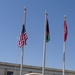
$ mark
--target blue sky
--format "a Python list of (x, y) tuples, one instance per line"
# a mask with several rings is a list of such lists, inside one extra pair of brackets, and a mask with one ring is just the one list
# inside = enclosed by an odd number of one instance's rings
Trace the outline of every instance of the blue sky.
[(75, 70), (75, 49), (74, 51), (75, 47), (75, 35), (74, 31), (75, 27), (75, 0), (20, 0), (1, 0), (0, 3), (0, 61), (3, 62), (16, 63), (20, 64), (21, 58), (21, 48), (18, 48), (17, 43), (18, 45), (18, 41), (17, 36), (18, 38), (21, 31), (22, 26), (24, 18), (24, 6), (27, 6), (26, 23), (26, 31), (28, 36), (27, 45), (25, 46), (24, 53), (24, 64), (28, 65), (41, 66), (42, 66), (43, 50), (44, 31), (45, 15), (45, 11), (48, 11), (48, 16), (50, 32), (50, 37), (51, 41), (46, 44), (46, 67), (53, 68), (55, 68), (62, 69), (63, 63), (63, 30), (64, 16), (65, 14), (67, 18), (66, 20), (68, 28), (68, 35), (66, 43), (66, 64), (65, 68), (68, 70)]

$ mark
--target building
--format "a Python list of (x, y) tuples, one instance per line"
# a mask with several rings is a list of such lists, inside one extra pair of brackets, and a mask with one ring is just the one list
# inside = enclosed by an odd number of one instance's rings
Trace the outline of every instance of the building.
[[(5, 62), (0, 62), (0, 75), (19, 75), (20, 71), (20, 64), (7, 63)], [(27, 65), (23, 65), (23, 70), (22, 75), (29, 73), (41, 73), (42, 71), (42, 67), (34, 66)], [(49, 68), (45, 68), (45, 75), (62, 75), (62, 69)], [(75, 75), (75, 71), (66, 70), (65, 73), (65, 75)]]

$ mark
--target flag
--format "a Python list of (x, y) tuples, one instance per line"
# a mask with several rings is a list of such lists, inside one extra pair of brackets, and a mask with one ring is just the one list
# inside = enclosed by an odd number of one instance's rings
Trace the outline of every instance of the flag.
[(68, 33), (68, 30), (66, 22), (66, 17), (64, 17), (64, 42), (66, 42)]
[(50, 41), (50, 37), (49, 26), (48, 20), (47, 18), (46, 27), (46, 42), (49, 42)]
[(23, 25), (21, 33), (19, 39), (18, 43), (18, 47), (22, 48), (21, 47), (25, 45), (26, 45), (26, 40), (28, 39), (25, 28), (25, 25)]

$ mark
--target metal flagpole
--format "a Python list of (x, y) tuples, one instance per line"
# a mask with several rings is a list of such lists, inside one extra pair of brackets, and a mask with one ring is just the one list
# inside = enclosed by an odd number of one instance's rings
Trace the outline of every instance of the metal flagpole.
[[(21, 60), (20, 71), (20, 75), (22, 75), (22, 72), (23, 64), (24, 52), (24, 44), (22, 47), (22, 54), (21, 58), (22, 56)], [(24, 8), (24, 20), (23, 24), (26, 25), (26, 5)]]
[(45, 73), (45, 66), (46, 54), (46, 29), (47, 17), (48, 13), (47, 15), (47, 11), (45, 11), (45, 19), (44, 32), (44, 39), (43, 52), (43, 62), (42, 71), (42, 75), (46, 74)]
[[(63, 50), (63, 75), (65, 75), (65, 62), (66, 50), (66, 44), (67, 34), (67, 30), (65, 26), (64, 27), (64, 37)], [(66, 15), (64, 15), (64, 21), (66, 21)], [(64, 25), (65, 25), (65, 24), (64, 23)]]
[(65, 75), (65, 60), (66, 48), (66, 42), (65, 40), (63, 47), (63, 75)]

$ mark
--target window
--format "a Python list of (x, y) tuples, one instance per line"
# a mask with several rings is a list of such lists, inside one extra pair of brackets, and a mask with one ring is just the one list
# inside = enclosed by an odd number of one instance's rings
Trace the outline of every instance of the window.
[(7, 75), (13, 75), (13, 72), (11, 71), (7, 71)]
[(32, 73), (32, 71), (29, 71), (29, 73)]

